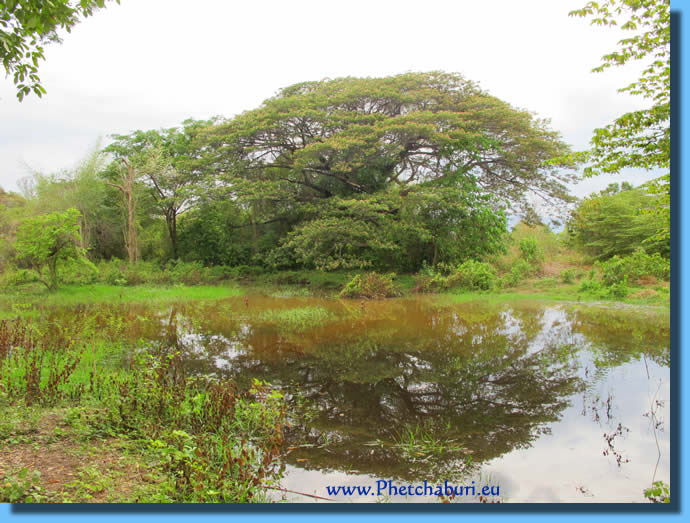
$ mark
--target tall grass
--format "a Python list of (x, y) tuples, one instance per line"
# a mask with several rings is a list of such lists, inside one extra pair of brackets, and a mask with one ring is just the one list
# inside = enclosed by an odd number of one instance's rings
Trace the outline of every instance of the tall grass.
[(280, 310), (270, 310), (260, 313), (258, 320), (269, 323), (274, 324), (282, 330), (289, 331), (302, 332), (307, 330), (324, 324), (333, 318), (333, 314), (323, 307), (313, 306), (295, 308)]

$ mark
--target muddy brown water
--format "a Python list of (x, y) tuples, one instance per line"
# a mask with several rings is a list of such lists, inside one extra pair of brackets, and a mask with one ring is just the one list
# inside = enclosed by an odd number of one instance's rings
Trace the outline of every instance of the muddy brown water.
[[(292, 501), (323, 501), (305, 494), (343, 501), (437, 501), (429, 495), (400, 495), (380, 485), (434, 485), (498, 486), (502, 502), (644, 502), (643, 491), (655, 480), (670, 481), (670, 336), (668, 311), (632, 307), (522, 301), (498, 303), (481, 300), (455, 304), (433, 296), (372, 301), (253, 296), (220, 300), (149, 306), (128, 304), (87, 307), (101, 316), (102, 328), (136, 346), (162, 346), (181, 351), (190, 372), (234, 377), (245, 388), (254, 377), (271, 383), (289, 397), (294, 413), (284, 453), (285, 475), (280, 486), (290, 491), (274, 496)], [(371, 486), (373, 491), (335, 495), (327, 486)], [(479, 501), (471, 492), (452, 501)], [(54, 318), (69, 318), (69, 311), (56, 312)]]

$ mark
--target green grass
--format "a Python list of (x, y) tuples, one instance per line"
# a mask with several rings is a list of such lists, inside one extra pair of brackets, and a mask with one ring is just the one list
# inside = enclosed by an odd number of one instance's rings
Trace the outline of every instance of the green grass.
[[(472, 292), (460, 290), (446, 292), (440, 295), (454, 302), (465, 302), (477, 300), (487, 301), (491, 303), (511, 301), (529, 300), (552, 301), (604, 302), (638, 305), (670, 306), (669, 294), (662, 290), (655, 295), (636, 297), (626, 297), (618, 300), (606, 299), (577, 291), (580, 283), (572, 284), (554, 284), (552, 279), (545, 284), (539, 284), (540, 280), (524, 283), (518, 287), (504, 290), (496, 290), (484, 292)], [(630, 287), (630, 294), (634, 294), (645, 289), (642, 287)]]
[(333, 316), (328, 310), (322, 307), (307, 306), (298, 308), (279, 310), (270, 310), (262, 312), (259, 316), (259, 320), (275, 324), (283, 330), (301, 332), (324, 324), (330, 320)]
[(168, 286), (154, 286), (150, 285), (132, 286), (121, 286), (102, 284), (90, 284), (88, 285), (66, 285), (59, 287), (56, 292), (50, 293), (35, 285), (31, 285), (15, 288), (12, 292), (4, 293), (0, 299), (0, 306), (15, 303), (33, 303), (45, 305), (72, 305), (86, 303), (111, 302), (146, 302), (215, 299), (241, 295), (247, 292), (235, 284), (219, 286), (186, 286), (182, 285)]

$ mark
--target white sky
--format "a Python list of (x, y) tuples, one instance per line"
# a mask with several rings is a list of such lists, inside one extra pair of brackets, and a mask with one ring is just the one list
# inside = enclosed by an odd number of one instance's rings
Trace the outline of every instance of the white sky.
[[(121, 6), (109, 1), (106, 8), (76, 26), (61, 45), (50, 45), (38, 70), (47, 93), (41, 100), (32, 95), (19, 104), (11, 78), (0, 79), (0, 187), (17, 191), (17, 181), (32, 169), (51, 173), (76, 165), (101, 138), (105, 143), (109, 134), (176, 126), (187, 118), (203, 119), (215, 115), (229, 116), (255, 108), (279, 89), (297, 82), (342, 76), (385, 76), (410, 71), (440, 70), (458, 72), (509, 104), (551, 119), (552, 125), (575, 150), (586, 148), (593, 129), (610, 123), (616, 116), (643, 106), (643, 100), (616, 92), (639, 76), (639, 68), (627, 67), (596, 74), (590, 72), (624, 35), (614, 29), (590, 26), (588, 19), (569, 17), (568, 12), (586, 4), (586, 0), (378, 0), (318, 1), (136, 0), (121, 0)], [(582, 197), (615, 181), (627, 180), (636, 185), (661, 174), (632, 171), (613, 177), (594, 177), (573, 187), (574, 194)]]

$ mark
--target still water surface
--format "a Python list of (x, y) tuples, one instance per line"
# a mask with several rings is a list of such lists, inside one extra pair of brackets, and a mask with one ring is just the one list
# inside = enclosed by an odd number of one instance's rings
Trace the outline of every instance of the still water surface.
[[(643, 491), (654, 480), (670, 481), (669, 312), (631, 307), (519, 301), (495, 303), (480, 300), (455, 304), (428, 296), (368, 302), (307, 298), (254, 296), (163, 306), (114, 305), (108, 310), (127, 319), (127, 336), (134, 345), (162, 345), (182, 351), (189, 371), (234, 377), (245, 388), (256, 377), (282, 389), (296, 411), (286, 441), (284, 489), (345, 501), (438, 501), (420, 496), (329, 495), (325, 486), (350, 485), (375, 486), (379, 479), (400, 485), (438, 484), (446, 480), (455, 485), (499, 485), (501, 502), (644, 502)], [(320, 501), (299, 494), (287, 493), (277, 496), (292, 501)]]

